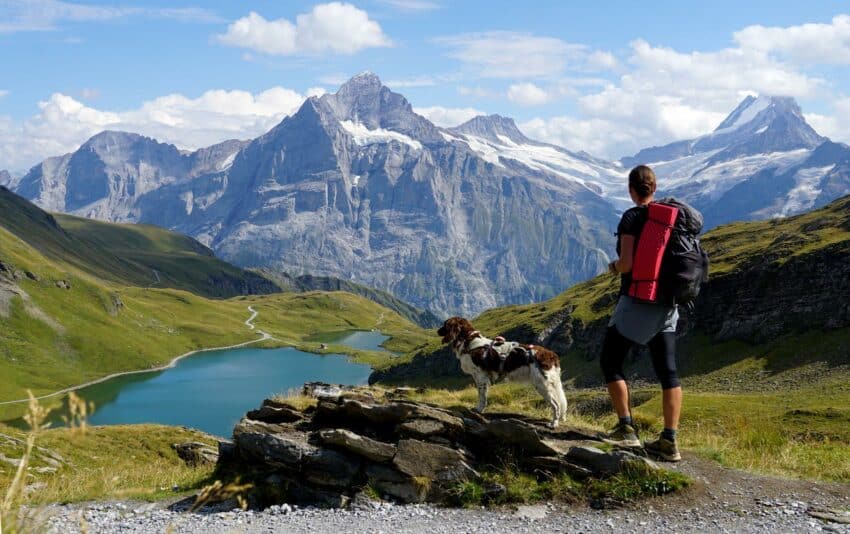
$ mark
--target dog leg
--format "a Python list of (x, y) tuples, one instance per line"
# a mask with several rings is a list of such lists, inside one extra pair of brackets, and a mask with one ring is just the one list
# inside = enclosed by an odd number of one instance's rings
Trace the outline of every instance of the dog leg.
[(553, 429), (557, 427), (561, 417), (560, 403), (557, 397), (557, 393), (552, 386), (548, 374), (542, 371), (534, 370), (531, 373), (532, 382), (535, 388), (544, 399), (549, 406), (552, 412), (552, 416), (550, 421), (547, 426)]
[(489, 380), (485, 379), (476, 382), (478, 393), (478, 404), (475, 410), (479, 413), (483, 413), (487, 406), (489, 386), (490, 386)]
[(560, 420), (565, 421), (567, 417), (567, 413), (568, 403), (564, 391), (559, 369), (557, 369), (548, 377), (552, 388), (556, 395), (560, 410)]

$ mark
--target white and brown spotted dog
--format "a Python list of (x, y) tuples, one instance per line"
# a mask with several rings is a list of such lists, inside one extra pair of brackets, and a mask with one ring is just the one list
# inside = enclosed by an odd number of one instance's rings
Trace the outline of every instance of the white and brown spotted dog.
[(460, 317), (451, 317), (436, 331), (442, 338), (443, 343), (450, 344), (464, 372), (472, 376), (478, 391), (478, 404), (476, 410), (481, 413), (486, 409), (489, 386), (501, 377), (514, 382), (530, 382), (541, 395), (551, 408), (552, 416), (549, 426), (554, 429), (562, 419), (566, 418), (567, 402), (562, 386), (560, 365), (558, 355), (552, 351), (540, 346), (506, 342), (500, 338), (492, 340), (485, 337), (475, 330), (469, 321)]

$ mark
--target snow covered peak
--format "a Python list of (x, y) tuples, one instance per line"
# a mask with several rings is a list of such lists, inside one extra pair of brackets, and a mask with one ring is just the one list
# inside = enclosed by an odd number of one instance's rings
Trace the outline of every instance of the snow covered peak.
[(496, 142), (503, 142), (502, 136), (516, 143), (527, 143), (529, 140), (518, 128), (513, 119), (495, 114), (487, 116), (477, 116), (462, 124), (450, 129), (455, 132), (480, 137)]
[(726, 134), (745, 127), (756, 130), (768, 125), (778, 116), (784, 117), (792, 122), (806, 123), (800, 108), (792, 97), (778, 97), (761, 95), (757, 97), (747, 96), (714, 131), (712, 135)]
[(621, 158), (621, 162), (626, 168), (640, 163), (654, 163), (668, 161), (697, 154), (713, 153), (712, 162), (725, 161), (739, 157), (803, 149), (813, 149), (825, 141), (805, 120), (799, 106), (792, 97), (763, 96), (747, 96), (713, 132), (694, 139), (675, 142), (661, 147), (653, 147), (642, 150), (632, 157)]

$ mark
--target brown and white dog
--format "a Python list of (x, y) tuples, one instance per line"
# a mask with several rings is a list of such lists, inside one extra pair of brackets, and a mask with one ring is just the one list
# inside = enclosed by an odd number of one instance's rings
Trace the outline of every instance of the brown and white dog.
[(500, 338), (492, 340), (481, 335), (468, 320), (460, 317), (452, 317), (445, 321), (443, 325), (437, 332), (442, 338), (443, 343), (450, 344), (464, 372), (472, 376), (478, 391), (478, 404), (476, 410), (481, 413), (486, 409), (489, 386), (501, 377), (514, 382), (530, 382), (541, 395), (551, 408), (552, 416), (549, 426), (554, 429), (562, 419), (566, 418), (567, 402), (562, 386), (560, 365), (558, 355), (552, 351), (540, 346), (506, 342)]

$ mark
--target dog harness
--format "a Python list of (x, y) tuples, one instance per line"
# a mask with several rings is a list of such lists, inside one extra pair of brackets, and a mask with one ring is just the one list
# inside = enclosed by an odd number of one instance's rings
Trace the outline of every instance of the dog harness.
[(521, 349), (525, 355), (526, 360), (525, 364), (537, 363), (535, 358), (533, 349), (527, 349), (518, 342), (509, 342), (500, 337), (492, 340), (481, 335), (478, 331), (473, 331), (465, 343), (466, 352), (485, 347), (487, 348), (484, 357), (486, 359), (497, 358), (499, 363), (498, 372), (501, 376), (504, 372), (504, 368), (508, 355), (517, 348)]

